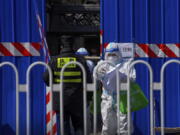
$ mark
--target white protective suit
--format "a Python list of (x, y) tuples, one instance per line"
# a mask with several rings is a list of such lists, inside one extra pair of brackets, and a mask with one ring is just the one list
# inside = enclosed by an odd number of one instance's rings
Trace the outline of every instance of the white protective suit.
[[(119, 70), (120, 81), (122, 82), (126, 82), (127, 80), (127, 76), (128, 68), (133, 59), (131, 58), (122, 58), (121, 52), (119, 49), (117, 44), (115, 43), (111, 43), (107, 46), (106, 50), (105, 59), (104, 61), (108, 61), (117, 66), (113, 67), (108, 64), (104, 64), (98, 68), (95, 77), (96, 75), (97, 79), (101, 80), (103, 85), (103, 90), (101, 106), (101, 111), (103, 124), (102, 131), (102, 135), (115, 135), (117, 132), (121, 134), (119, 135), (127, 135), (127, 114), (121, 114), (123, 113), (117, 114), (117, 110), (116, 97), (117, 97), (116, 90), (116, 70), (114, 69), (118, 68)], [(130, 71), (130, 76), (131, 80), (135, 80), (136, 76), (136, 74), (135, 69), (134, 69)], [(117, 117), (120, 117), (120, 129), (117, 129)], [(131, 131), (133, 132), (133, 126), (130, 127), (132, 127)], [(98, 64), (102, 63), (102, 61), (101, 60)]]

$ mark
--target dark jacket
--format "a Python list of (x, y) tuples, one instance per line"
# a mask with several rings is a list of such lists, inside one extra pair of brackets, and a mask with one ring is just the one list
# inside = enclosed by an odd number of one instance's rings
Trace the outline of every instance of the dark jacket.
[[(79, 72), (81, 73), (80, 76), (64, 76), (64, 80), (70, 80), (74, 79), (79, 80), (81, 79), (82, 81), (77, 83), (71, 82), (64, 82), (63, 88), (64, 92), (64, 106), (70, 105), (71, 102), (75, 100), (82, 100), (83, 103), (83, 80), (82, 76), (83, 74), (79, 66), (78, 65), (74, 68), (69, 68), (65, 69), (65, 72)], [(62, 52), (61, 50), (60, 55), (53, 57), (49, 63), (50, 66), (52, 70), (53, 74), (53, 83), (60, 83), (54, 80), (57, 79), (59, 79), (60, 81), (60, 76), (57, 76), (55, 73), (59, 72), (60, 74), (61, 69), (58, 65), (57, 59), (60, 58), (76, 58), (76, 60), (82, 64), (85, 68), (87, 76), (87, 82), (90, 82), (91, 78), (90, 72), (87, 66), (86, 61), (83, 57), (77, 55), (69, 48), (65, 48), (67, 49), (62, 49)], [(58, 92), (54, 92), (53, 95), (54, 100), (53, 104), (53, 108), (56, 110), (59, 110), (59, 94)], [(46, 71), (43, 77), (46, 84), (49, 85), (49, 76), (48, 71)]]

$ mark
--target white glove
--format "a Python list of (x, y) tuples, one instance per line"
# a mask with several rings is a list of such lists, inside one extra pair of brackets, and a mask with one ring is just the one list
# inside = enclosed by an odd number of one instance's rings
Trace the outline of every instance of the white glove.
[[(96, 71), (94, 75), (93, 76), (99, 80), (102, 80), (103, 78), (109, 70), (109, 64), (106, 63), (102, 64), (101, 65), (102, 61), (101, 60), (95, 68), (95, 72)], [(100, 65), (100, 66), (99, 67), (99, 65)], [(98, 68), (97, 69), (97, 67), (98, 67)]]

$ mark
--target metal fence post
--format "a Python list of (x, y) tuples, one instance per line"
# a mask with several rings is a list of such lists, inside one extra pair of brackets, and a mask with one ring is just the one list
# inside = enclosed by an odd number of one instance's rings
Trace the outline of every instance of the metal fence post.
[(150, 74), (150, 134), (153, 135), (154, 133), (154, 128), (153, 121), (154, 117), (153, 110), (153, 72), (152, 68), (149, 63), (146, 62), (142, 60), (135, 60), (137, 61), (133, 61), (130, 65), (128, 73), (127, 84), (128, 89), (127, 94), (128, 110), (128, 135), (132, 134), (131, 133), (131, 124), (130, 126), (131, 118), (131, 112), (129, 111), (131, 111), (130, 107), (131, 109), (130, 104), (130, 72), (132, 68), (133, 67), (137, 64), (140, 63), (146, 65), (148, 67)]
[[(94, 90), (93, 94), (94, 98), (93, 97), (94, 102), (93, 100), (94, 104), (94, 111), (93, 113), (94, 117), (93, 122), (94, 122), (93, 126), (94, 124), (93, 129), (93, 134), (96, 135), (97, 129), (97, 99), (96, 101), (97, 96), (96, 85), (97, 77), (96, 73), (99, 67), (103, 65), (104, 64), (108, 64), (112, 66), (112, 67), (116, 67), (115, 66), (116, 65), (108, 61), (102, 61), (101, 63), (96, 66), (93, 72), (94, 80)], [(116, 92), (117, 90), (117, 101), (120, 100), (119, 93), (119, 87), (120, 89), (119, 82), (120, 79), (119, 78), (118, 72), (119, 74), (119, 70), (116, 68), (116, 83), (117, 87)], [(118, 116), (117, 121), (117, 129), (119, 129), (120, 125), (119, 126), (120, 120)], [(118, 108), (117, 106), (118, 111), (117, 112), (117, 117), (119, 113), (120, 113), (119, 110), (119, 101), (117, 104)]]
[(161, 113), (161, 135), (164, 135), (164, 70), (166, 69), (167, 65), (169, 65), (171, 63), (175, 63), (180, 64), (180, 61), (178, 60), (170, 60), (165, 63), (163, 65), (161, 69), (161, 92), (160, 90), (161, 95), (160, 93), (161, 101), (160, 99), (161, 103), (160, 101), (161, 105), (160, 111)]
[[(97, 84), (95, 76), (93, 79), (94, 88), (93, 95), (93, 106), (94, 104), (93, 109), (93, 134), (96, 135), (97, 129), (97, 93), (96, 88), (97, 90)], [(97, 70), (94, 70), (93, 73), (94, 76), (94, 72)]]
[[(87, 135), (87, 96), (86, 98), (87, 85), (86, 80), (87, 76), (86, 78), (86, 73), (85, 69), (81, 63), (80, 62), (76, 62), (72, 61), (68, 63), (67, 63), (62, 67), (61, 72), (60, 80), (63, 80), (64, 76), (63, 78), (63, 74), (68, 65), (73, 64), (74, 64), (78, 65), (81, 69), (83, 73), (83, 108), (84, 116), (83, 114), (84, 120), (84, 135)], [(64, 135), (64, 128), (63, 121), (64, 123), (63, 114), (63, 109), (64, 111), (63, 106), (63, 81), (61, 81), (60, 86), (60, 121), (61, 131), (61, 135)]]
[(16, 83), (16, 135), (19, 135), (19, 76), (18, 71), (16, 67), (13, 63), (9, 62), (2, 62), (4, 63), (0, 63), (0, 67), (7, 65), (11, 67), (13, 68), (11, 69), (13, 69), (15, 73)]
[[(34, 66), (39, 65), (45, 66), (48, 70), (49, 74), (49, 80), (51, 92), (50, 96), (51, 108), (51, 115), (50, 113), (51, 121), (51, 127), (53, 127), (53, 112), (52, 103), (53, 99), (52, 94), (53, 87), (52, 82), (52, 73), (51, 69), (46, 63), (42, 62), (35, 62), (31, 64), (28, 68), (26, 74), (26, 91), (27, 89), (26, 93), (27, 91), (26, 102), (26, 119), (27, 117), (26, 124), (26, 133), (27, 135), (31, 135), (30, 130), (31, 129), (30, 126), (31, 122), (30, 124), (31, 120), (30, 122), (30, 92), (29, 88), (30, 82), (30, 76), (29, 78), (30, 72), (31, 70)], [(51, 135), (53, 135), (53, 130), (51, 130)]]

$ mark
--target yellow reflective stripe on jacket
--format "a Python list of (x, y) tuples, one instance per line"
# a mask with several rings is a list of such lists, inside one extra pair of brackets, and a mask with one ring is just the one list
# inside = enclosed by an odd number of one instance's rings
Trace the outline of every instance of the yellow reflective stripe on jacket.
[[(66, 76), (80, 76), (81, 74), (81, 72), (77, 71), (78, 72), (73, 71), (75, 72), (68, 71), (70, 72), (64, 72), (63, 75)], [(54, 75), (60, 76), (60, 73), (62, 72), (54, 72)]]
[[(82, 81), (82, 79), (64, 79), (63, 82), (71, 83), (81, 83)], [(62, 82), (60, 79), (54, 79), (55, 82), (58, 83)]]

